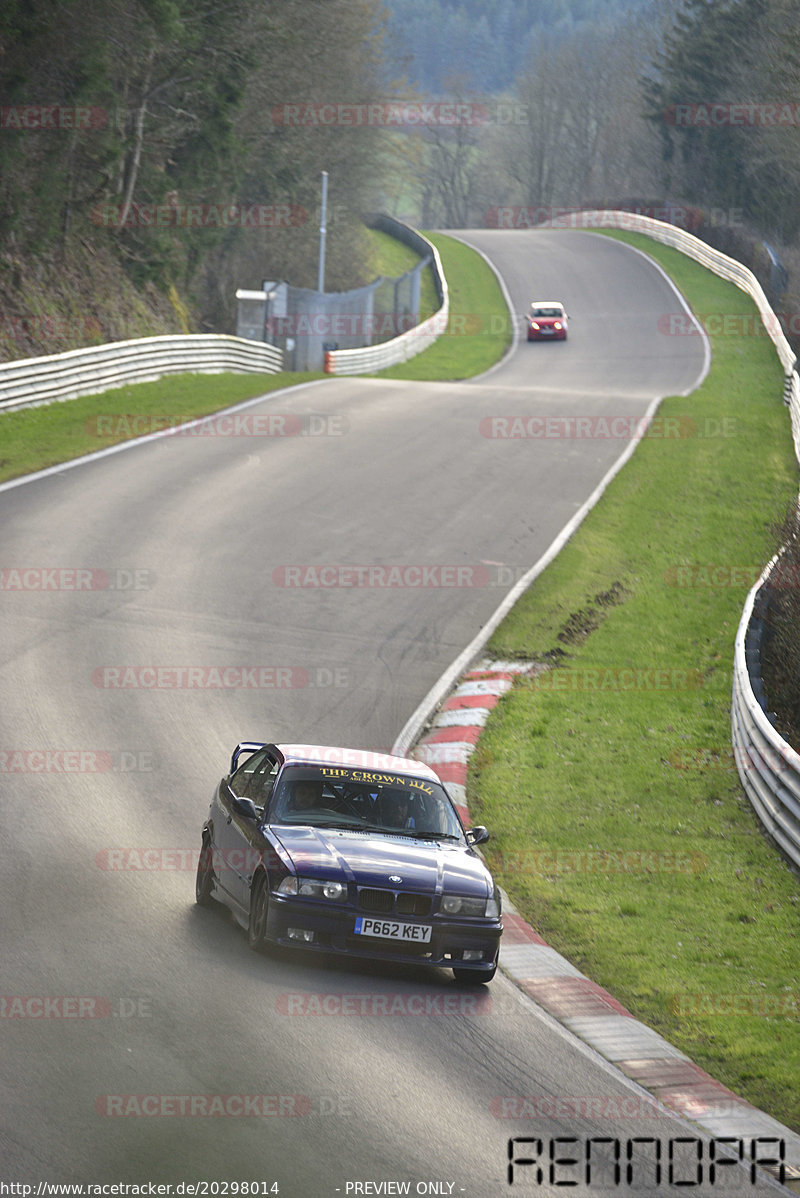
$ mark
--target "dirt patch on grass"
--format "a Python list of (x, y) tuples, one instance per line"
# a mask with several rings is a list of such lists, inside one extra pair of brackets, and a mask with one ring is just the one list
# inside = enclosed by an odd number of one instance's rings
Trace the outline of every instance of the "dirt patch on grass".
[(623, 602), (628, 593), (620, 581), (615, 581), (610, 588), (597, 594), (586, 605), (570, 615), (557, 635), (557, 640), (563, 644), (572, 645), (583, 643), (591, 633), (597, 629), (606, 617), (607, 609)]

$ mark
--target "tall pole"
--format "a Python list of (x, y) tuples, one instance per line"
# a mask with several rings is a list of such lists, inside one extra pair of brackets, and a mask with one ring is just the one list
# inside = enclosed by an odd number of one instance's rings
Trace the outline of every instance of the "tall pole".
[(328, 176), (327, 171), (322, 171), (322, 191), (321, 204), (320, 227), (319, 265), (318, 270), (318, 292), (324, 292), (325, 260), (326, 224), (327, 190), (327, 184)]

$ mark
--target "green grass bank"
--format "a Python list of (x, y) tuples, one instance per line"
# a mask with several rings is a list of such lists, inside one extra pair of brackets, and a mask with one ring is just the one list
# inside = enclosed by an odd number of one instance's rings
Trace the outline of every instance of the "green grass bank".
[[(472, 817), (492, 830), (486, 858), (516, 905), (547, 941), (644, 1021), (748, 1100), (800, 1131), (800, 882), (765, 838), (738, 781), (731, 754), (730, 707), (734, 640), (746, 593), (774, 548), (770, 529), (797, 493), (798, 477), (778, 360), (767, 336), (712, 336), (713, 362), (708, 378), (690, 397), (664, 399), (654, 427), (568, 544), (515, 606), (488, 646), (497, 656), (539, 660), (551, 667), (539, 677), (523, 680), (499, 702), (470, 761), (468, 797)], [(621, 235), (664, 266), (695, 312), (755, 317), (755, 307), (746, 295), (677, 252), (638, 235)]]
[[(770, 529), (798, 488), (778, 360), (767, 338), (715, 336), (712, 372), (696, 394), (663, 401), (655, 429), (679, 428), (681, 437), (647, 437), (571, 541), (500, 626), (489, 648), (500, 655), (543, 659), (557, 668), (538, 685), (521, 685), (500, 702), (471, 761), (469, 797), (472, 814), (493, 829), (487, 855), (504, 887), (546, 939), (643, 1019), (742, 1095), (800, 1131), (799, 883), (760, 832), (731, 764), (729, 717), (733, 641), (749, 582), (773, 551)], [(184, 375), (0, 416), (0, 480), (14, 477), (127, 438), (123, 415), (187, 420), (317, 375)], [(511, 333), (497, 279), (479, 256), (452, 238), (434, 235), (451, 289), (451, 328), (432, 348), (382, 377), (454, 380), (480, 373), (502, 357)], [(748, 297), (679, 254), (641, 236), (621, 235), (663, 264), (696, 312), (754, 315)], [(390, 275), (409, 267), (406, 257), (376, 246), (375, 272)], [(98, 436), (101, 416), (116, 419), (117, 437)], [(751, 1014), (724, 1014), (734, 1000)]]
[[(278, 375), (208, 374), (171, 375), (152, 383), (141, 383), (67, 401), (0, 414), (0, 482), (72, 459), (169, 424), (204, 416), (270, 391), (327, 376), (317, 373), (286, 372)], [(496, 278), (480, 256), (450, 237), (435, 237), (451, 292), (451, 327), (434, 346), (403, 367), (383, 372), (384, 376), (425, 379), (463, 378), (488, 368), (502, 355), (509, 340), (507, 314)], [(417, 259), (409, 248), (385, 234), (369, 229), (373, 252), (370, 266), (375, 274), (398, 275), (409, 269)], [(431, 272), (423, 273), (421, 308), (423, 317), (434, 311), (437, 303)], [(475, 329), (474, 312), (492, 312), (493, 326), (505, 331), (490, 337)]]
[(154, 382), (133, 384), (94, 395), (0, 414), (0, 482), (78, 457), (126, 440), (198, 417), (205, 416), (271, 391), (325, 376), (319, 373), (287, 373), (277, 374), (182, 374), (167, 376)]
[(425, 381), (444, 381), (470, 378), (488, 369), (502, 357), (511, 342), (511, 324), (507, 307), (495, 274), (485, 261), (473, 249), (446, 235), (425, 233), (426, 237), (437, 247), (448, 284), (450, 301), (448, 326), (433, 345), (405, 363), (381, 371), (378, 377)]

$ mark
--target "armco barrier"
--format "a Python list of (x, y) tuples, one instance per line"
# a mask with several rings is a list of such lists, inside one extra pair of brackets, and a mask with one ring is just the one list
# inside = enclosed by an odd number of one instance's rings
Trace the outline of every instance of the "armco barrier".
[(439, 254), (434, 245), (412, 228), (390, 217), (375, 216), (367, 219), (367, 223), (388, 233), (417, 251), (422, 256), (430, 255), (435, 286), (440, 307), (430, 318), (400, 335), (378, 345), (357, 349), (330, 351), (325, 355), (325, 369), (327, 373), (347, 375), (372, 373), (407, 360), (430, 346), (447, 328), (449, 316), (449, 293)]
[[(754, 605), (775, 564), (774, 558), (748, 596), (735, 641), (732, 698), (732, 744), (738, 771), (743, 787), (762, 825), (794, 865), (800, 869), (800, 754), (778, 735), (756, 698), (747, 662), (748, 637)], [(588, 228), (620, 228), (643, 233), (686, 254), (749, 294), (756, 303), (768, 334), (773, 341), (786, 376), (784, 399), (790, 408), (795, 451), (800, 462), (800, 386), (794, 353), (785, 337), (760, 285), (751, 271), (739, 262), (710, 247), (693, 235), (678, 228), (638, 214), (596, 210), (572, 213), (571, 227)]]
[[(735, 759), (743, 786), (763, 826), (794, 864), (800, 868), (800, 755), (777, 735), (768, 716), (756, 698), (749, 661), (751, 654), (750, 650), (756, 623), (753, 612), (778, 558), (770, 564), (749, 593), (738, 630), (735, 644), (732, 713), (732, 740)], [(757, 656), (759, 645), (752, 645), (752, 655)]]
[(639, 214), (619, 211), (592, 210), (575, 212), (565, 217), (565, 225), (578, 228), (617, 228), (644, 234), (680, 251), (745, 291), (754, 301), (764, 322), (766, 331), (773, 341), (786, 377), (784, 396), (791, 411), (792, 429), (796, 454), (800, 462), (800, 381), (797, 376), (795, 355), (785, 336), (760, 284), (754, 274), (741, 263), (714, 249), (692, 234), (673, 226)]
[(275, 347), (231, 336), (209, 334), (205, 335), (160, 336), (106, 344), (43, 357), (0, 363), (0, 411), (58, 400), (66, 400), (132, 383), (152, 381), (168, 374), (182, 372), (215, 373), (226, 371), (276, 373), (282, 370), (282, 352)]

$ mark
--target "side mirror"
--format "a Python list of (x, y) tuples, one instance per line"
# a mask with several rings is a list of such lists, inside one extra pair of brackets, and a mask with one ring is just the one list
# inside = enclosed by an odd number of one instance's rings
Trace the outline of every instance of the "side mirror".
[(235, 807), (238, 813), (246, 817), (255, 821), (259, 820), (259, 814), (253, 801), (248, 798), (235, 798)]
[(468, 843), (472, 845), (477, 845), (486, 842), (490, 837), (489, 832), (485, 826), (478, 826), (467, 831), (466, 836)]

